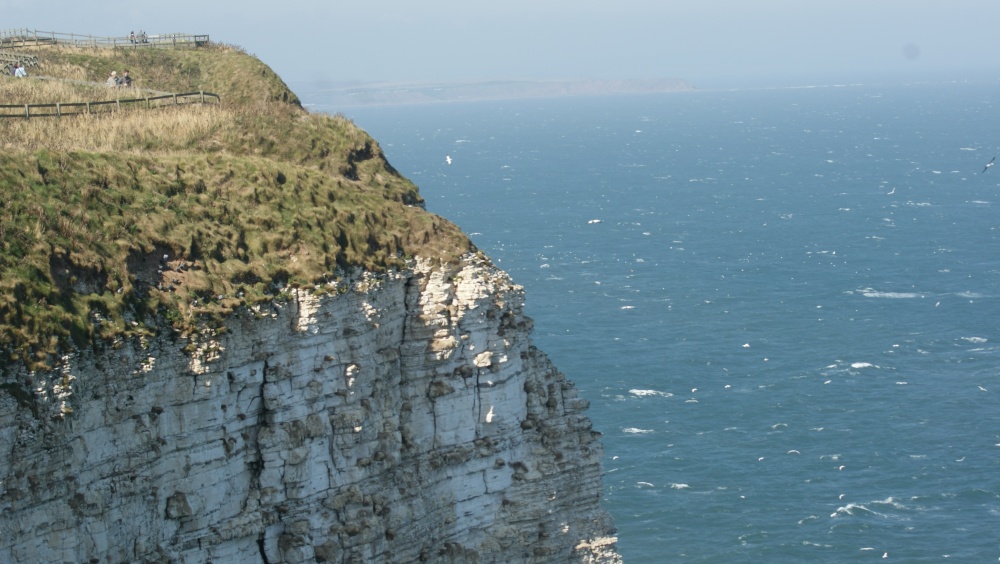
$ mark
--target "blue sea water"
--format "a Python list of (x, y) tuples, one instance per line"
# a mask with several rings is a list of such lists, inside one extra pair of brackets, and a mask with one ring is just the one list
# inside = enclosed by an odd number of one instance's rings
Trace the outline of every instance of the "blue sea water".
[(940, 82), (468, 103), (345, 109), (324, 106), (321, 93), (303, 96), (315, 111), (342, 112), (377, 138), (393, 166), (419, 186), (430, 210), (455, 222), (527, 291), (527, 313), (537, 321), (534, 340), (592, 401), (588, 414), (604, 435), (605, 503), (619, 530), (619, 548), (627, 563), (692, 562), (998, 561), (1000, 552), (1000, 167), (980, 172), (1000, 148), (1000, 82)]

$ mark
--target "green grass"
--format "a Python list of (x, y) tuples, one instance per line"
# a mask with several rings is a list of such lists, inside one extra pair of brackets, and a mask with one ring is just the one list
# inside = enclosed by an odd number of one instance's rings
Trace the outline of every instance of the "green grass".
[[(71, 76), (107, 74), (107, 67), (132, 69), (173, 91), (208, 90), (222, 94), (222, 105), (123, 111), (97, 117), (6, 119), (0, 121), (0, 298), (0, 368), (22, 363), (32, 370), (52, 367), (55, 356), (88, 347), (117, 346), (127, 339), (143, 339), (166, 328), (184, 337), (206, 329), (221, 330), (231, 313), (282, 297), (289, 287), (327, 289), (353, 268), (381, 271), (405, 267), (409, 256), (450, 262), (473, 247), (456, 226), (424, 210), (417, 188), (391, 168), (376, 142), (344, 117), (309, 114), (300, 108), (298, 100), (265, 65), (235, 48), (186, 50), (37, 50), (45, 68)], [(33, 84), (16, 103), (30, 103), (67, 94), (53, 91), (66, 86), (28, 80)], [(0, 93), (9, 100), (14, 86), (24, 89), (23, 83), (0, 83)]]

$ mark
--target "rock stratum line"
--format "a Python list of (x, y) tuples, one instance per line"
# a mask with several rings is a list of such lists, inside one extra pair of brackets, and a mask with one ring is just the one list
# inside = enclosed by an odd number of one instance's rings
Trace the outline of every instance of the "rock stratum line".
[(194, 348), (165, 334), (145, 346), (81, 352), (63, 358), (63, 365), (47, 373), (11, 372), (0, 383), (0, 560), (8, 562), (72, 561), (271, 562), (618, 562), (610, 516), (601, 508), (601, 445), (584, 412), (589, 403), (530, 341), (532, 322), (523, 312), (523, 289), (478, 255), (466, 255), (458, 265), (431, 266), (417, 261), (411, 271), (356, 275), (346, 292), (313, 293), (292, 290), (290, 299), (236, 312), (223, 336), (197, 339)]

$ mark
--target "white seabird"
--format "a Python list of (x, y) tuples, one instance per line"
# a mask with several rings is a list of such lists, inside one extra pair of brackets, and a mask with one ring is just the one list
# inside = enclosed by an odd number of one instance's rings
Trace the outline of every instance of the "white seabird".
[(452, 158), (449, 156), (451, 155), (447, 155), (446, 154), (445, 159), (446, 164), (451, 165), (452, 163)]
[(996, 158), (996, 156), (994, 156), (984, 167), (984, 168), (980, 174), (985, 173), (988, 169), (994, 165), (994, 162)]

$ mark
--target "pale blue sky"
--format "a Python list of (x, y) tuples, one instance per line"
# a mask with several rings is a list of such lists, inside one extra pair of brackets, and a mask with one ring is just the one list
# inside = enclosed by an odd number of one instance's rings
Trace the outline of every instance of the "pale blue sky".
[(240, 45), (263, 60), (288, 81), (472, 80), (530, 78), (633, 78), (678, 77), (703, 87), (724, 87), (752, 80), (753, 84), (869, 80), (875, 75), (911, 79), (948, 74), (958, 77), (990, 76), (1000, 72), (1000, 25), (997, 0), (698, 0), (510, 0), (487, 2), (468, 0), (287, 0), (280, 2), (253, 0), (174, 0), (167, 2), (108, 0), (97, 3), (63, 0), (0, 0), (1, 26), (104, 35), (123, 35), (141, 28), (150, 33), (184, 32), (209, 34), (213, 40)]

